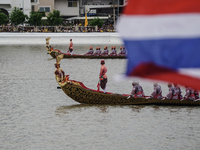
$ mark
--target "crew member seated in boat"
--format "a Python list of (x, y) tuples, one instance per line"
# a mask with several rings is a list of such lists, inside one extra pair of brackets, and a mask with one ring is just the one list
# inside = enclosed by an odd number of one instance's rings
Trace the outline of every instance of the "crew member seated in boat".
[(182, 92), (179, 86), (175, 83), (174, 82), (174, 87), (175, 91), (178, 96), (178, 99), (182, 99), (183, 98), (181, 92), (182, 94)]
[(116, 50), (116, 46), (115, 46), (111, 48), (111, 51), (110, 56), (116, 56), (117, 54)]
[(106, 47), (105, 45), (104, 50), (101, 55), (102, 56), (106, 56), (110, 53), (109, 52), (107, 48), (107, 45)]
[(60, 63), (59, 62), (57, 63), (56, 61), (55, 66), (56, 70), (54, 72), (56, 80), (59, 82), (65, 81), (65, 73), (60, 67)]
[(73, 43), (71, 38), (70, 40), (69, 47), (69, 51), (72, 56), (73, 54)]
[(102, 51), (101, 53), (101, 49), (102, 48), (98, 47), (99, 51), (99, 55), (101, 55)]
[(104, 93), (106, 93), (106, 89), (107, 79), (106, 71), (107, 73), (107, 67), (105, 65), (105, 61), (103, 60), (101, 60), (101, 65), (99, 77), (100, 79), (100, 85), (103, 90)]
[(96, 50), (93, 55), (95, 56), (99, 56), (100, 54), (99, 55), (100, 50), (99, 52), (99, 47), (96, 47)]
[(111, 53), (113, 49), (113, 46), (111, 46)]
[(186, 85), (186, 93), (184, 97), (185, 100), (195, 100), (194, 89), (190, 88), (192, 87), (187, 87)]
[(176, 92), (174, 87), (173, 87), (171, 83), (168, 83), (169, 92), (166, 97), (166, 99), (178, 99), (178, 96)]
[(144, 91), (143, 93), (143, 88), (138, 84), (140, 83), (134, 82), (132, 84), (133, 88), (131, 93), (131, 97), (138, 98), (144, 98), (145, 96)]
[(162, 99), (162, 93), (161, 86), (156, 83), (154, 83), (154, 90), (150, 97), (150, 98), (161, 99)]
[(127, 53), (124, 45), (123, 47), (123, 51), (122, 52), (125, 56)]
[(120, 46), (120, 51), (119, 55), (122, 56), (126, 56), (126, 51), (125, 46), (123, 46), (123, 50)]
[(83, 55), (89, 56), (93, 55), (94, 51), (92, 45), (89, 49), (89, 51), (85, 54)]
[(120, 46), (119, 50), (119, 54), (117, 55), (121, 55), (123, 52), (122, 53), (123, 50), (121, 46)]
[(194, 90), (195, 99), (199, 99), (199, 91), (198, 90)]
[(116, 46), (113, 47), (115, 48), (113, 48), (116, 55), (117, 55)]

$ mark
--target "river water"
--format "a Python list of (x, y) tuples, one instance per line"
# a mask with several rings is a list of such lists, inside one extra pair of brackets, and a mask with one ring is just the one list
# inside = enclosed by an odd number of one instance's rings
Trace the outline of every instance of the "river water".
[[(44, 44), (36, 45), (29, 44), (8, 45), (1, 44), (0, 47), (0, 134), (0, 149), (3, 150), (54, 150), (64, 150), (68, 149), (81, 150), (133, 150), (131, 149), (140, 150), (176, 150), (180, 149), (189, 150), (198, 150), (200, 147), (200, 107), (161, 106), (140, 106), (132, 105), (122, 106), (118, 105), (114, 106), (106, 105), (85, 105), (77, 103), (67, 96), (57, 86), (54, 75), (54, 66), (55, 60), (48, 55)], [(70, 75), (70, 79), (77, 80), (83, 82), (87, 87), (96, 89), (100, 67), (100, 60), (96, 59), (62, 59), (61, 66), (65, 73)], [(109, 59), (105, 60), (108, 71), (107, 73), (108, 77), (107, 91), (117, 93), (122, 93), (127, 94), (131, 92), (131, 84), (132, 80), (116, 81), (115, 75), (125, 73), (126, 59)], [(139, 82), (143, 87), (146, 95), (150, 95), (153, 89), (153, 82), (142, 80)], [(87, 44), (75, 45), (74, 48), (74, 53), (81, 54), (85, 53), (91, 45)], [(68, 45), (54, 44), (53, 47), (65, 51)], [(162, 83), (163, 95), (166, 95), (168, 90), (166, 84)], [(102, 49), (105, 45), (97, 45), (93, 44), (94, 47), (101, 46)], [(121, 45), (116, 44), (117, 48)], [(110, 48), (111, 44), (106, 46)]]

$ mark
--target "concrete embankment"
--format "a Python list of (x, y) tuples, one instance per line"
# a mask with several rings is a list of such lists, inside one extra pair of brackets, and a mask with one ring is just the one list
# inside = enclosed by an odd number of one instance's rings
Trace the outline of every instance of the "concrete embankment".
[(88, 33), (2, 33), (4, 32), (0, 33), (0, 43), (1, 45), (10, 44), (45, 44), (46, 42), (46, 40), (44, 40), (48, 37), (51, 37), (51, 43), (58, 44), (64, 44), (69, 43), (69, 39), (73, 39), (73, 42), (77, 44), (117, 44), (122, 45), (123, 43), (118, 33), (94, 33), (96, 32)]

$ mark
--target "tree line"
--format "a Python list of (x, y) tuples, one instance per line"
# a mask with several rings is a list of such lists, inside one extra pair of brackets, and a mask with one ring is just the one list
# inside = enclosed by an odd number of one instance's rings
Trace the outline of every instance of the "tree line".
[[(15, 6), (9, 15), (10, 16), (5, 15), (0, 9), (0, 25), (7, 25), (5, 24), (10, 23), (15, 27), (21, 24), (28, 24), (31, 26), (42, 26), (40, 25), (47, 26), (57, 26), (62, 24), (63, 22), (63, 20), (60, 14), (60, 11), (58, 10), (53, 10), (52, 14), (51, 12), (46, 16), (47, 18), (47, 20), (42, 20), (42, 17), (45, 17), (45, 13), (42, 13), (38, 11), (36, 12), (34, 11), (30, 12), (30, 16), (29, 17), (25, 14), (24, 13), (20, 8), (16, 7)], [(98, 27), (102, 27), (103, 23), (103, 21), (97, 17), (98, 18), (93, 19), (89, 24), (89, 25), (93, 26), (97, 25)]]

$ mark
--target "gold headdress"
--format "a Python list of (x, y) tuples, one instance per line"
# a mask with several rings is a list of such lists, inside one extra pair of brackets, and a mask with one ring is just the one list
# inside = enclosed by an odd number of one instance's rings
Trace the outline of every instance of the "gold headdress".
[(56, 55), (56, 63), (59, 64), (60, 64), (60, 62), (64, 56), (64, 54), (60, 54)]
[(47, 37), (49, 38), (46, 38), (46, 43), (48, 46), (49, 42), (49, 39), (50, 41), (51, 37)]

